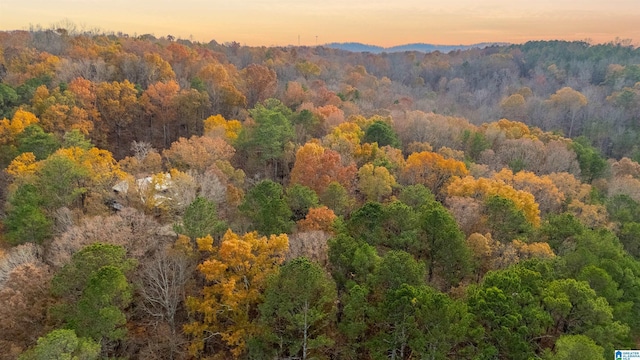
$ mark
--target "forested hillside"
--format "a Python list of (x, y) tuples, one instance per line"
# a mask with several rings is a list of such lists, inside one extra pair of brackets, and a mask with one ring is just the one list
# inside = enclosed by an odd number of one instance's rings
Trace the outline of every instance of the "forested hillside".
[(198, 43), (166, 37), (117, 35), (54, 29), (0, 33), (0, 267), (0, 359), (80, 358), (183, 359), (574, 359), (609, 359), (615, 349), (640, 348), (640, 50), (625, 43), (540, 42), (448, 52), (356, 53), (321, 47), (244, 47), (237, 43)]

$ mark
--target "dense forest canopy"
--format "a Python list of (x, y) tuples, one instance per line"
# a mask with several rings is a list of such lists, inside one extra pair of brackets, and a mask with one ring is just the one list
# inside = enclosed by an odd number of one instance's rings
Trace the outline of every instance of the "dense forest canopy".
[(640, 52), (625, 42), (594, 45), (583, 42), (547, 41), (442, 52), (357, 53), (323, 47), (246, 47), (236, 43), (198, 43), (173, 38), (41, 29), (0, 33), (0, 337), (1, 359), (39, 359), (48, 357), (170, 359), (202, 358), (217, 359), (530, 359), (609, 358), (615, 349), (640, 347)]

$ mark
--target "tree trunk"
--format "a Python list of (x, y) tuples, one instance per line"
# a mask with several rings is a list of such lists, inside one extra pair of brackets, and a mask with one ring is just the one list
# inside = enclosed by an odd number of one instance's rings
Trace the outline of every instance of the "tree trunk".
[(302, 359), (305, 360), (307, 359), (307, 352), (308, 332), (308, 327), (309, 329), (308, 320), (308, 314), (309, 308), (308, 299), (305, 299), (304, 310), (304, 325), (303, 346), (303, 352)]

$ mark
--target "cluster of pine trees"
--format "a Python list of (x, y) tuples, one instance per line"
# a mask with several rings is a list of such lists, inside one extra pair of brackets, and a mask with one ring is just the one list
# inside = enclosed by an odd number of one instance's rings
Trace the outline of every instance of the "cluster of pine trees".
[(591, 45), (580, 42), (539, 42), (442, 53), (359, 54), (320, 47), (257, 48), (163, 38), (38, 29), (0, 33), (0, 349), (0, 359), (83, 358), (208, 359), (606, 359), (617, 349), (640, 348), (640, 149), (638, 145), (640, 110), (640, 50), (624, 44)]

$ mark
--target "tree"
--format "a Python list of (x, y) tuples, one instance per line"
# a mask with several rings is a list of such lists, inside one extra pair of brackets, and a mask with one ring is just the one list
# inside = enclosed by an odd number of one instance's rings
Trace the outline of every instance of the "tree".
[(467, 338), (471, 319), (464, 304), (450, 299), (446, 294), (440, 293), (427, 286), (411, 286), (403, 283), (399, 288), (387, 291), (383, 300), (377, 305), (375, 318), (377, 333), (368, 343), (373, 356), (377, 358), (404, 359), (411, 356), (417, 356), (430, 359), (447, 359), (454, 357), (455, 349), (460, 347)]
[(518, 240), (514, 240), (508, 243), (503, 243), (493, 239), (491, 234), (482, 235), (478, 233), (473, 233), (467, 238), (467, 243), (472, 253), (476, 268), (476, 275), (477, 279), (481, 279), (488, 270), (499, 270), (508, 268), (513, 265), (524, 261), (528, 259), (553, 259), (555, 256), (548, 243), (540, 242), (525, 243)]
[(18, 109), (10, 120), (6, 119), (0, 119), (0, 151), (0, 164), (5, 166), (9, 163), (19, 154), (16, 147), (18, 136), (23, 132), (25, 128), (33, 124), (37, 124), (39, 120), (35, 115), (27, 111), (20, 109)]
[[(50, 324), (47, 320), (47, 310), (53, 301), (50, 292), (52, 274), (50, 268), (35, 259), (20, 259), (19, 248), (13, 248), (11, 252), (0, 260), (0, 268), (2, 272), (9, 270), (5, 281), (0, 281), (0, 334), (0, 346), (7, 350), (13, 347), (24, 349), (34, 344), (37, 338), (45, 334)], [(14, 262), (17, 266), (10, 270), (5, 268), (6, 262)]]
[[(154, 218), (132, 208), (123, 208), (116, 213), (108, 216), (85, 217), (77, 224), (73, 224), (73, 220), (58, 217), (58, 220), (70, 221), (59, 229), (63, 232), (54, 238), (48, 245), (47, 262), (60, 269), (71, 260), (73, 255), (85, 247), (97, 243), (107, 244), (124, 247), (128, 255), (137, 258), (144, 258), (158, 251), (166, 245), (160, 225)], [(67, 212), (67, 216), (71, 216), (69, 209), (58, 213)]]
[(566, 199), (565, 195), (561, 193), (549, 176), (536, 176), (533, 172), (525, 171), (520, 171), (514, 174), (511, 170), (504, 168), (501, 171), (495, 174), (495, 178), (499, 179), (512, 186), (517, 190), (522, 190), (531, 193), (534, 197), (539, 206), (542, 216), (552, 213), (558, 213)]
[(15, 140), (17, 136), (23, 132), (25, 128), (33, 124), (37, 124), (39, 121), (37, 117), (33, 113), (20, 109), (14, 113), (14, 114), (11, 120), (5, 119), (0, 120), (0, 144), (6, 144), (11, 142)]
[(132, 287), (121, 269), (116, 266), (107, 265), (100, 268), (89, 277), (82, 294), (74, 305), (74, 309), (65, 318), (67, 326), (75, 330), (80, 336), (89, 337), (97, 341), (110, 340), (123, 340), (126, 334), (126, 316), (123, 311), (132, 302)]
[(31, 101), (33, 109), (40, 119), (42, 128), (47, 132), (59, 135), (76, 128), (86, 134), (94, 130), (94, 123), (89, 119), (90, 113), (84, 108), (77, 106), (79, 103), (74, 93), (59, 86), (49, 92), (47, 86), (42, 85), (36, 89)]
[(448, 196), (462, 196), (483, 199), (497, 195), (512, 200), (518, 209), (523, 211), (527, 220), (536, 227), (540, 224), (539, 207), (533, 195), (525, 191), (517, 190), (499, 179), (475, 178), (468, 176), (463, 178), (457, 178), (452, 181), (447, 188), (447, 192)]
[(383, 206), (383, 217), (378, 225), (382, 230), (382, 237), (379, 244), (394, 249), (407, 251), (417, 258), (424, 259), (427, 252), (428, 246), (426, 241), (420, 237), (420, 227), (419, 212), (407, 205), (399, 201), (394, 201)]
[(417, 286), (423, 285), (426, 273), (424, 263), (415, 259), (412, 255), (404, 251), (397, 250), (393, 250), (385, 253), (379, 264), (375, 269), (375, 273), (371, 280), (372, 280), (374, 291), (378, 292), (382, 294), (389, 290), (393, 291), (399, 289), (404, 285)]
[(293, 224), (290, 219), (292, 214), (283, 196), (282, 186), (270, 180), (263, 180), (248, 191), (243, 202), (239, 207), (240, 211), (250, 218), (258, 232), (265, 235), (274, 234), (285, 233), (289, 232)]
[(371, 324), (370, 316), (373, 312), (373, 308), (368, 300), (369, 295), (369, 289), (364, 285), (352, 284), (340, 297), (340, 302), (342, 305), (338, 327), (341, 337), (337, 339), (339, 341), (338, 346), (342, 345), (341, 349), (344, 357), (348, 359), (356, 359), (361, 357), (368, 352), (368, 344), (366, 344), (367, 332)]
[(52, 210), (65, 206), (70, 206), (75, 203), (82, 207), (88, 191), (88, 186), (90, 182), (90, 177), (89, 170), (61, 153), (56, 153), (45, 160), (40, 168), (37, 172), (39, 176), (36, 183), (40, 190), (40, 194), (42, 194), (45, 208)]
[(235, 141), (238, 138), (242, 125), (239, 120), (227, 120), (221, 115), (213, 115), (205, 119), (203, 123), (204, 127), (204, 132), (205, 136), (223, 136), (227, 140), (231, 142)]
[(298, 221), (297, 226), (299, 231), (314, 231), (319, 230), (327, 232), (333, 232), (333, 224), (337, 217), (333, 211), (325, 206), (321, 206), (319, 207), (309, 209), (308, 213), (305, 218)]
[(365, 164), (358, 170), (358, 188), (365, 196), (368, 201), (376, 201), (380, 202), (385, 197), (391, 195), (393, 189), (396, 185), (395, 179), (384, 166), (375, 166), (372, 164)]
[[(337, 236), (329, 240), (329, 263), (333, 278), (335, 279), (339, 289), (348, 288), (355, 283), (369, 286), (367, 285), (373, 280), (373, 276), (380, 264), (381, 260), (374, 247), (361, 240), (357, 240), (352, 237), (345, 234), (338, 234)], [(422, 269), (421, 276), (425, 272)]]
[(318, 264), (323, 267), (326, 267), (328, 263), (328, 240), (332, 238), (335, 234), (322, 230), (316, 230), (323, 227), (317, 226), (309, 230), (299, 225), (299, 231), (293, 234), (289, 238), (289, 250), (287, 255), (287, 259), (294, 259), (300, 257), (306, 257), (311, 261)]
[(308, 214), (310, 209), (320, 206), (318, 196), (313, 190), (306, 186), (298, 184), (293, 184), (286, 189), (285, 199), (289, 208), (290, 208), (293, 214), (292, 219), (294, 221), (298, 221), (304, 218)]
[(469, 287), (468, 292), (468, 299), (469, 311), (475, 315), (477, 324), (484, 328), (484, 333), (479, 341), (479, 352), (485, 356), (492, 358), (528, 359), (534, 357), (536, 342), (541, 340), (547, 328), (552, 321), (550, 316), (541, 305), (542, 291), (545, 285), (543, 277), (539, 272), (528, 269), (522, 266), (515, 266), (504, 270), (487, 273), (482, 283), (477, 287)]
[(240, 236), (228, 230), (223, 237), (220, 246), (213, 247), (213, 240), (210, 236), (197, 239), (199, 251), (210, 254), (208, 258), (197, 267), (206, 280), (201, 297), (188, 297), (186, 303), (188, 309), (193, 316), (191, 321), (184, 326), (184, 331), (195, 338), (188, 349), (193, 356), (197, 354), (207, 355), (214, 351), (230, 357), (238, 357), (245, 353), (247, 340), (257, 334), (258, 329), (254, 322), (258, 306), (263, 300), (266, 281), (269, 276), (277, 272), (278, 267), (284, 260), (288, 245), (287, 235), (272, 235), (268, 238), (253, 232)]
[(11, 87), (4, 83), (0, 83), (0, 118), (4, 118), (10, 116), (11, 113), (14, 106), (18, 105), (18, 101), (19, 99), (18, 95), (15, 90)]
[(370, 143), (377, 143), (379, 147), (388, 146), (399, 148), (401, 145), (397, 135), (389, 123), (381, 120), (376, 120), (367, 128), (364, 135), (363, 142)]
[(132, 289), (125, 276), (135, 265), (135, 261), (126, 258), (125, 248), (118, 246), (95, 243), (84, 248), (72, 256), (71, 262), (67, 264), (57, 273), (52, 282), (52, 293), (60, 299), (60, 303), (53, 310), (54, 314), (79, 335), (83, 337), (90, 337), (99, 342), (104, 341), (109, 342), (123, 339), (126, 333), (126, 317), (123, 311), (132, 300)]
[(87, 190), (91, 191), (92, 195), (98, 196), (99, 195), (104, 196), (111, 193), (113, 184), (123, 179), (127, 176), (120, 168), (111, 152), (94, 147), (87, 150), (77, 147), (59, 149), (53, 156), (58, 155), (69, 158), (75, 165), (79, 167), (88, 174)]
[(41, 160), (45, 159), (59, 148), (60, 144), (53, 134), (45, 133), (36, 123), (25, 128), (23, 132), (19, 135), (17, 140), (18, 144), (18, 152), (23, 153), (30, 152), (34, 154), (37, 160)]
[(335, 214), (340, 215), (346, 215), (350, 211), (352, 206), (353, 200), (349, 195), (348, 191), (339, 183), (335, 181), (331, 181), (328, 185), (325, 191), (320, 197), (321, 203), (333, 210)]
[(563, 87), (550, 96), (547, 102), (551, 108), (558, 112), (562, 118), (569, 117), (570, 123), (568, 131), (568, 137), (571, 138), (573, 134), (574, 124), (579, 110), (588, 104), (588, 102), (586, 97), (581, 93), (569, 87)]
[(240, 92), (236, 86), (238, 82), (237, 70), (233, 65), (225, 66), (217, 62), (213, 62), (202, 67), (198, 73), (198, 77), (203, 83), (205, 89), (208, 94), (211, 101), (211, 106), (214, 113), (219, 113), (225, 116), (231, 116), (237, 107), (242, 107), (246, 106), (247, 102), (246, 96)]
[(163, 151), (162, 153), (171, 167), (181, 171), (194, 170), (200, 173), (204, 173), (208, 169), (215, 165), (219, 161), (228, 161), (233, 157), (235, 150), (228, 142), (221, 138), (213, 138), (205, 136), (194, 136), (188, 139), (182, 137), (172, 143), (170, 148)]
[(316, 64), (312, 62), (306, 60), (302, 60), (302, 61), (297, 62), (295, 66), (296, 70), (306, 79), (308, 80), (310, 76), (316, 76), (320, 75), (321, 72), (321, 68)]
[(494, 238), (502, 242), (509, 242), (515, 239), (526, 240), (533, 231), (533, 227), (527, 220), (522, 210), (517, 208), (515, 204), (512, 200), (498, 196), (490, 196), (485, 201), (485, 208), (484, 212), (487, 218), (487, 225), (490, 230)]
[(194, 134), (199, 135), (203, 133), (203, 124), (202, 119), (206, 117), (211, 106), (208, 94), (204, 91), (199, 91), (194, 88), (190, 89), (183, 89), (174, 97), (175, 106), (179, 115), (177, 123), (178, 128), (176, 130), (178, 135), (186, 137)]
[(578, 358), (588, 360), (605, 360), (603, 347), (597, 345), (592, 339), (584, 335), (563, 335), (555, 342), (555, 349), (554, 353), (548, 352), (543, 359), (550, 360), (569, 360)]
[(576, 236), (581, 235), (586, 230), (584, 225), (574, 216), (568, 213), (564, 213), (560, 214), (550, 214), (540, 228), (539, 233), (543, 236), (543, 240), (545, 241), (556, 251), (563, 248), (564, 242), (571, 239)]
[(158, 253), (151, 259), (142, 263), (142, 267), (140, 271), (140, 279), (138, 288), (144, 300), (143, 306), (144, 310), (156, 320), (161, 321), (165, 321), (169, 326), (172, 335), (175, 337), (177, 333), (176, 315), (182, 302), (184, 301), (186, 282), (191, 275), (193, 270), (189, 260), (185, 254), (175, 250), (167, 249)]
[(45, 213), (42, 208), (45, 201), (37, 187), (30, 184), (26, 184), (19, 187), (9, 198), (7, 212), (4, 224), (6, 231), (7, 239), (11, 244), (15, 245), (27, 242), (41, 243), (45, 239), (50, 236), (52, 229), (52, 221)]
[(330, 149), (338, 153), (344, 163), (348, 163), (354, 160), (355, 153), (360, 146), (364, 133), (361, 127), (355, 122), (350, 121), (348, 122), (343, 122), (334, 127), (329, 134), (324, 137), (322, 142), (327, 149)]
[(478, 160), (482, 152), (490, 148), (490, 144), (482, 132), (473, 132), (469, 130), (465, 130), (463, 133), (463, 139), (466, 144), (465, 155), (474, 161)]
[(608, 353), (612, 353), (614, 349), (623, 346), (629, 332), (629, 327), (613, 321), (612, 310), (606, 299), (597, 295), (587, 282), (570, 279), (553, 280), (544, 290), (543, 301), (545, 307), (553, 319), (553, 325), (550, 331), (552, 335), (559, 336), (565, 333), (574, 334), (584, 334), (603, 346)]
[(102, 118), (97, 106), (97, 97), (96, 93), (97, 85), (91, 81), (83, 77), (78, 77), (69, 82), (68, 91), (72, 94), (77, 106), (86, 112), (87, 120), (89, 122), (93, 125), (92, 139), (102, 142), (106, 140), (104, 132), (105, 132), (105, 124), (102, 123)]
[(400, 201), (416, 210), (423, 206), (431, 204), (435, 201), (435, 197), (428, 188), (421, 184), (416, 184), (403, 187), (400, 193), (398, 198)]
[(622, 244), (627, 252), (631, 255), (636, 258), (640, 258), (640, 244), (637, 240), (640, 233), (640, 223), (634, 222), (624, 223), (620, 230), (619, 237)]
[(39, 263), (40, 252), (42, 250), (40, 246), (32, 243), (27, 243), (10, 248), (9, 250), (0, 252), (0, 285), (4, 286), (15, 269), (22, 265)]
[(77, 147), (86, 151), (94, 147), (90, 140), (86, 138), (84, 134), (78, 129), (73, 129), (73, 130), (66, 132), (63, 137), (62, 147), (67, 148)]
[(255, 126), (247, 126), (243, 127), (239, 135), (238, 142), (238, 147), (246, 151), (248, 156), (257, 158), (263, 166), (272, 165), (274, 178), (277, 178), (278, 170), (278, 162), (281, 161), (285, 152), (285, 146), (294, 139), (293, 125), (289, 119), (291, 111), (278, 100), (274, 99), (268, 99), (262, 104), (257, 104), (250, 112), (251, 116), (255, 123)]
[(273, 352), (279, 359), (284, 357), (306, 359), (321, 357), (334, 342), (331, 338), (330, 328), (335, 322), (337, 294), (334, 281), (319, 266), (304, 258), (297, 258), (284, 265), (279, 273), (269, 280), (265, 291), (264, 302), (260, 307), (260, 315), (259, 322), (267, 327), (265, 334), (261, 334), (258, 339), (263, 342), (267, 352)]
[(90, 338), (81, 337), (77, 337), (73, 330), (61, 329), (51, 331), (45, 336), (38, 339), (37, 344), (34, 348), (24, 353), (17, 358), (20, 360), (39, 360), (62, 359), (95, 360), (99, 358), (101, 345)]
[(95, 92), (96, 96), (96, 107), (100, 113), (110, 135), (115, 137), (115, 144), (114, 151), (119, 158), (123, 155), (122, 143), (128, 143), (125, 132), (136, 117), (139, 109), (139, 105), (137, 97), (138, 92), (133, 84), (127, 80), (121, 82), (115, 81), (111, 83), (106, 82), (98, 84)]
[(220, 238), (227, 228), (226, 223), (218, 218), (217, 213), (217, 205), (212, 201), (198, 196), (186, 209), (182, 220), (182, 224), (177, 226), (177, 232), (186, 234), (192, 239), (201, 238), (210, 235), (215, 238)]
[(381, 243), (385, 240), (382, 227), (380, 226), (385, 216), (382, 204), (375, 202), (367, 202), (361, 207), (352, 213), (352, 214), (346, 223), (346, 228), (349, 234), (355, 238), (363, 240), (370, 244), (375, 246)]
[(420, 217), (421, 229), (424, 235), (424, 240), (426, 243), (426, 258), (428, 266), (428, 277), (429, 281), (434, 280), (434, 275), (436, 275), (444, 281), (446, 286), (452, 286), (457, 284), (461, 280), (470, 272), (471, 258), (470, 251), (466, 244), (464, 235), (460, 230), (454, 218), (441, 204), (436, 202), (432, 206), (425, 208), (421, 211)]
[(589, 141), (586, 137), (582, 136), (575, 139), (572, 144), (572, 148), (576, 153), (581, 172), (581, 176), (584, 181), (589, 183), (603, 175), (607, 165), (605, 161), (595, 148), (592, 147)]
[(285, 91), (283, 95), (283, 103), (288, 106), (294, 109), (296, 108), (307, 100), (308, 96), (307, 92), (300, 82), (294, 81), (289, 81), (286, 86)]
[(294, 166), (291, 172), (291, 183), (295, 183), (307, 186), (316, 192), (321, 198), (331, 182), (336, 182), (346, 189), (350, 189), (356, 173), (356, 169), (355, 165), (344, 166), (338, 153), (332, 150), (327, 149), (316, 143), (310, 141), (297, 150)]
[(277, 79), (275, 71), (263, 65), (257, 64), (251, 64), (240, 72), (240, 75), (244, 82), (246, 99), (247, 99), (247, 107), (253, 107), (258, 103), (266, 100), (275, 94), (277, 86)]
[(524, 97), (519, 93), (515, 93), (504, 99), (500, 104), (501, 114), (502, 117), (510, 120), (521, 121), (525, 121), (527, 116), (526, 110), (526, 101)]
[(407, 159), (406, 165), (402, 171), (402, 178), (405, 184), (422, 184), (429, 188), (435, 194), (439, 194), (441, 189), (452, 176), (464, 176), (468, 174), (468, 170), (463, 162), (452, 159), (447, 159), (437, 153), (429, 152), (412, 153)]
[[(180, 89), (178, 83), (173, 80), (165, 83), (160, 82), (152, 84), (144, 91), (140, 99), (140, 102), (146, 114), (149, 118), (149, 125), (146, 131), (148, 136), (147, 140), (154, 144), (158, 144), (163, 148), (168, 147), (170, 143), (176, 136), (171, 134), (171, 128), (177, 120), (177, 109), (175, 99)], [(154, 133), (158, 128), (162, 128), (162, 142), (154, 141)], [(157, 122), (158, 126), (154, 126)]]
[(146, 69), (146, 78), (142, 79), (143, 81), (141, 85), (144, 87), (155, 82), (160, 82), (169, 83), (175, 78), (175, 74), (170, 64), (158, 53), (145, 53), (143, 59), (144, 63), (143, 65)]

